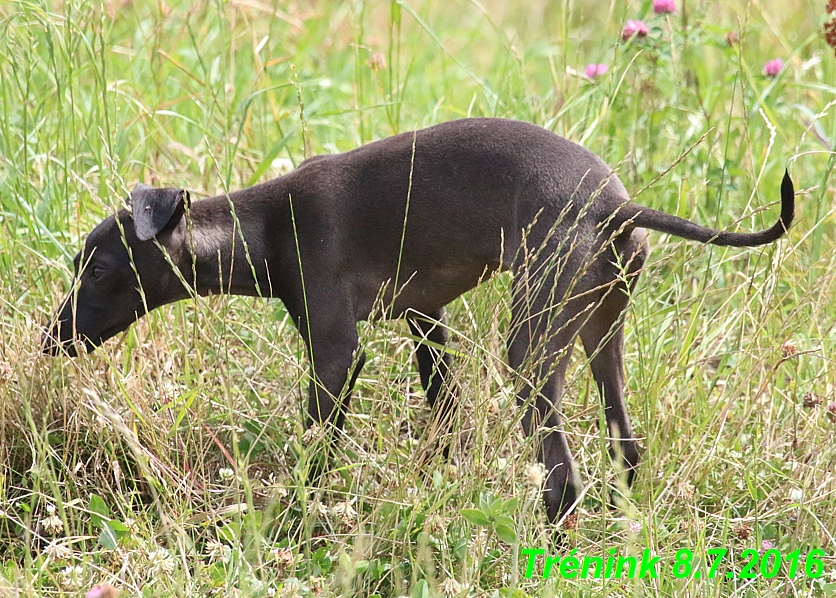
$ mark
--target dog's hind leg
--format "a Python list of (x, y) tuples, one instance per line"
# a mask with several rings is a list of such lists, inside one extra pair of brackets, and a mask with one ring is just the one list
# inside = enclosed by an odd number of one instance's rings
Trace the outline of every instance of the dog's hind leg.
[(527, 283), (528, 274), (524, 265), (515, 276), (511, 326), (508, 350), (509, 364), (516, 377), (519, 404), (525, 408), (522, 423), (525, 433), (537, 439), (538, 458), (545, 466), (547, 475), (543, 495), (549, 520), (555, 522), (568, 512), (579, 497), (575, 469), (564, 431), (560, 405), (566, 372), (571, 356), (573, 343), (581, 320), (573, 301), (565, 302), (562, 298), (568, 295), (569, 273), (577, 271), (577, 267), (564, 267), (562, 279), (555, 288), (552, 282), (554, 275), (534, 276), (535, 288), (531, 289)]
[(606, 272), (605, 276), (611, 281), (611, 285), (602, 291), (602, 298), (591, 315), (584, 323), (580, 331), (580, 336), (590, 363), (591, 369), (603, 403), (612, 446), (610, 450), (614, 460), (619, 460), (625, 474), (628, 487), (632, 484), (639, 459), (638, 449), (624, 401), (624, 384), (623, 345), (624, 341), (623, 318), (629, 303), (629, 293), (634, 287), (649, 252), (646, 230), (640, 228), (623, 234), (612, 244), (616, 256), (609, 250), (598, 258), (607, 261), (599, 272)]
[(433, 412), (433, 420), (441, 449), (445, 457), (449, 456), (450, 439), (456, 414), (458, 391), (449, 379), (451, 357), (444, 349), (448, 341), (448, 335), (444, 320), (444, 311), (441, 309), (425, 315), (412, 312), (406, 317), (412, 334), (416, 337), (416, 354), (421, 382), (426, 394), (427, 400)]

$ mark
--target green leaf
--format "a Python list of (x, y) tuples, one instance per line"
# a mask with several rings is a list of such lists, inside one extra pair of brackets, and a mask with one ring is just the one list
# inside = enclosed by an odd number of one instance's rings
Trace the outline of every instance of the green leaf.
[(109, 550), (116, 550), (118, 540), (116, 535), (109, 525), (105, 524), (98, 538), (98, 544)]
[(494, 530), (500, 540), (509, 544), (515, 543), (518, 539), (516, 532), (516, 526), (514, 520), (510, 517), (506, 515), (499, 515), (494, 520)]
[(482, 511), (486, 513), (490, 513), (491, 509), (491, 504), (492, 502), (489, 493), (485, 492), (481, 492), (479, 499), (479, 507)]
[(317, 561), (317, 562), (326, 559), (330, 558), (328, 555), (328, 547), (322, 546), (315, 551), (312, 556), (312, 560)]
[(91, 494), (88, 508), (89, 508), (91, 516), (91, 523), (95, 526), (101, 528), (111, 517), (109, 510), (104, 500), (99, 496), (95, 494)]
[(261, 177), (271, 166), (272, 162), (278, 155), (292, 137), (297, 132), (293, 131), (286, 136), (272, 147), (268, 151), (261, 162), (257, 167), (246, 186), (251, 186), (257, 183)]
[(329, 555), (329, 551), (328, 547), (322, 546), (317, 551), (312, 554), (311, 559), (314, 565), (314, 576), (323, 575), (329, 573), (333, 567), (334, 561)]
[(200, 388), (195, 388), (182, 395), (177, 401), (180, 405), (175, 420), (166, 437), (170, 438), (180, 429), (180, 425), (183, 419), (188, 415), (190, 407), (199, 393)]
[(238, 443), (238, 452), (242, 455), (246, 455), (250, 454), (251, 443), (251, 439), (246, 435), (244, 435), (239, 438)]
[(502, 541), (508, 544), (513, 544), (517, 542), (518, 538), (513, 523), (509, 525), (505, 523), (500, 523), (498, 522), (494, 524), (494, 530), (498, 538)]
[(513, 497), (505, 502), (504, 503), (501, 510), (503, 515), (510, 515), (514, 513), (517, 509), (519, 504), (519, 497)]
[(217, 533), (219, 540), (226, 542), (231, 544), (235, 542), (239, 534), (239, 532), (237, 524), (234, 525), (228, 522), (227, 524), (217, 529)]
[(105, 524), (120, 538), (124, 535), (128, 535), (130, 532), (130, 528), (120, 522), (116, 520), (111, 520)]
[(465, 508), (460, 510), (460, 513), (465, 520), (472, 524), (485, 527), (489, 526), (491, 522), (490, 519), (482, 510), (478, 509)]
[(491, 508), (489, 514), (493, 517), (495, 517), (503, 514), (504, 502), (500, 497), (494, 497), (491, 502)]
[(422, 579), (422, 580), (417, 581), (410, 594), (410, 598), (430, 598), (429, 585), (428, 587), (427, 581)]
[(257, 530), (261, 529), (262, 522), (263, 516), (263, 511), (256, 509), (252, 509), (247, 512), (243, 517), (243, 521), (244, 525), (249, 527), (250, 529)]

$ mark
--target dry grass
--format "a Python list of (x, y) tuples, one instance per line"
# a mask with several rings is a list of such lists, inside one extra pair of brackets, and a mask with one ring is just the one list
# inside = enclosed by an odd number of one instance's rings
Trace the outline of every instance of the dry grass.
[[(640, 13), (644, 4), (619, 2), (591, 9), (580, 3), (366, 3), (144, 3), (116, 0), (99, 4), (8, 2), (0, 11), (0, 595), (75, 595), (105, 581), (132, 595), (456, 595), (492, 596), (555, 595), (830, 595), (836, 552), (834, 344), (833, 140), (836, 67), (814, 16), (825, 13), (819, 3), (696, 3), (667, 18)], [(533, 447), (522, 435), (504, 356), (509, 280), (500, 276), (449, 307), (458, 383), (462, 386), (461, 447), (449, 464), (436, 457), (420, 472), (417, 457), (431, 445), (411, 341), (402, 321), (360, 326), (368, 357), (352, 406), (338, 467), (312, 496), (301, 480), (317, 439), (305, 438), (301, 415), (307, 373), (302, 346), (280, 303), (215, 297), (162, 308), (92, 355), (72, 361), (39, 355), (37, 332), (69, 284), (71, 259), (89, 228), (116, 208), (136, 181), (187, 187), (198, 197), (264, 180), (310, 153), (347, 150), (373, 138), (466, 115), (495, 115), (533, 121), (583, 143), (619, 168), (628, 189), (643, 189), (705, 134), (695, 150), (641, 195), (639, 202), (709, 224), (752, 231), (774, 220), (778, 183), (788, 162), (798, 189), (798, 220), (786, 241), (756, 251), (707, 248), (655, 235), (653, 255), (629, 314), (626, 361), (630, 408), (644, 451), (637, 485), (620, 511), (607, 506), (603, 482), (615, 485), (594, 385), (580, 356), (570, 372), (565, 407), (570, 441), (588, 492), (576, 518), (569, 523), (567, 546), (583, 556), (651, 550), (669, 565), (678, 549), (734, 548), (825, 549), (825, 576), (744, 580), (676, 579), (667, 567), (658, 580), (526, 580), (518, 557), (521, 546), (553, 548), (533, 476)], [(517, 543), (462, 518), (461, 509), (479, 506), (481, 496), (520, 500), (512, 513)], [(621, 23), (642, 16), (652, 26), (647, 41), (620, 44)], [(579, 76), (589, 62), (607, 62), (610, 72), (595, 84)], [(762, 63), (777, 56), (787, 64), (776, 80), (761, 76)], [(726, 48), (725, 32), (738, 29), (742, 45)]]

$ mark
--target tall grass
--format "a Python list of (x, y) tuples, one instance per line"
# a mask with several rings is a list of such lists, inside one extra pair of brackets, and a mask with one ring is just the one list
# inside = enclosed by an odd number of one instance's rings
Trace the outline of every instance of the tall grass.
[[(688, 2), (671, 16), (654, 16), (649, 2), (369, 2), (69, 2), (15, 2), (0, 7), (0, 595), (75, 595), (103, 581), (131, 595), (502, 595), (826, 595), (832, 593), (836, 563), (834, 304), (834, 57), (819, 33), (820, 2)], [(196, 198), (246, 186), (278, 174), (310, 154), (348, 150), (363, 142), (450, 119), (480, 114), (529, 120), (584, 144), (610, 162), (640, 203), (719, 227), (755, 231), (775, 221), (779, 179), (788, 163), (797, 185), (798, 219), (786, 241), (748, 250), (705, 247), (653, 234), (654, 252), (628, 316), (626, 358), (630, 409), (644, 452), (636, 486), (619, 510), (609, 506), (606, 488), (615, 484), (594, 383), (581, 356), (570, 369), (564, 406), (566, 428), (587, 492), (562, 548), (553, 545), (536, 485), (535, 448), (522, 435), (503, 349), (508, 323), (508, 279), (501, 275), (449, 306), (457, 381), (462, 389), (461, 443), (449, 463), (435, 456), (419, 471), (419, 457), (433, 446), (408, 331), (402, 321), (361, 325), (361, 341), (369, 355), (350, 412), (337, 468), (311, 496), (301, 473), (314, 441), (305, 435), (301, 413), (307, 373), (302, 344), (282, 306), (268, 300), (212, 297), (159, 309), (95, 353), (72, 361), (39, 355), (39, 329), (70, 284), (70, 260), (93, 225), (118, 208), (135, 182), (186, 187)], [(773, 579), (675, 579), (669, 568), (677, 549), (766, 548), (769, 542), (783, 553), (824, 548), (826, 575), (815, 581), (783, 571)], [(518, 549), (526, 546), (590, 555), (639, 553), (648, 547), (668, 563), (657, 580), (525, 579)], [(512, 535), (461, 514), (493, 503), (513, 517)], [(622, 42), (621, 25), (640, 17), (651, 26), (647, 39)], [(608, 73), (594, 82), (581, 75), (589, 62), (608, 63)], [(762, 63), (777, 56), (787, 64), (775, 79), (761, 74)], [(738, 32), (740, 44), (726, 45), (728, 30)]]

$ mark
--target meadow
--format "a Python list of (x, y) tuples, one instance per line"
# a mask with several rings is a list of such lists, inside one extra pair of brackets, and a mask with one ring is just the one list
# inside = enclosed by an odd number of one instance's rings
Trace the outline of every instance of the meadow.
[[(835, 181), (836, 57), (821, 28), (829, 17), (821, 0), (677, 1), (674, 12), (655, 13), (651, 0), (593, 2), (248, 0), (59, 2), (14, 0), (0, 3), (0, 596), (79, 596), (104, 583), (129, 596), (786, 596), (828, 596), (836, 592), (836, 331)], [(409, 328), (401, 320), (360, 325), (360, 337), (369, 357), (356, 388), (335, 468), (312, 493), (304, 478), (312, 442), (302, 426), (308, 370), (302, 343), (280, 301), (214, 296), (160, 308), (92, 354), (73, 360), (40, 354), (40, 330), (72, 283), (72, 258), (95, 223), (120, 208), (136, 183), (187, 188), (194, 198), (216, 195), (280, 175), (311, 155), (346, 151), (371, 140), (466, 116), (498, 116), (536, 123), (586, 146), (612, 165), (637, 202), (725, 230), (758, 231), (777, 220), (780, 178), (788, 167), (796, 186), (796, 222), (781, 242), (752, 250), (712, 247), (651, 233), (652, 253), (627, 315), (625, 356), (628, 403), (643, 455), (635, 486), (616, 508), (607, 499), (608, 487), (619, 486), (608, 452), (604, 415), (582, 351), (576, 351), (564, 398), (566, 429), (584, 485), (585, 497), (556, 545), (541, 502), (535, 447), (523, 434), (503, 348), (509, 321), (509, 278), (501, 274), (448, 307), (457, 384), (463, 389), (459, 440), (449, 462), (437, 454), (419, 466), (432, 441)], [(583, 579), (526, 570), (528, 547), (556, 557), (658, 554), (663, 559), (656, 579)], [(681, 551), (691, 551), (702, 575), (671, 569)], [(712, 553), (729, 549), (716, 578), (708, 579)], [(627, 21), (642, 21), (648, 29), (624, 40)], [(745, 576), (745, 562), (766, 556), (753, 576)]]

